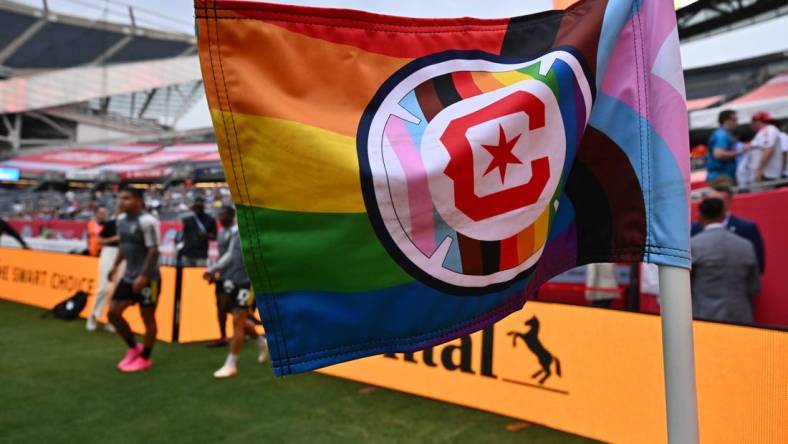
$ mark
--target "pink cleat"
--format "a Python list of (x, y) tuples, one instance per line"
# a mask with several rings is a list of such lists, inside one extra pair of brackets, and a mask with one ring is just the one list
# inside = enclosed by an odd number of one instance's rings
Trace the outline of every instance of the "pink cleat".
[(121, 368), (121, 371), (127, 373), (147, 371), (152, 365), (152, 359), (147, 359), (141, 356), (137, 356), (137, 357), (125, 366)]
[(142, 344), (136, 344), (135, 347), (128, 349), (126, 354), (122, 360), (117, 364), (117, 367), (120, 371), (138, 357), (142, 353), (143, 349)]

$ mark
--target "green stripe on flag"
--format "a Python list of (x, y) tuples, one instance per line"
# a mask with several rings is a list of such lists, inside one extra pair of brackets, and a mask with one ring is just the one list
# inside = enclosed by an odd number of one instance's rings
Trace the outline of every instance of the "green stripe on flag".
[(542, 61), (517, 70), (520, 72), (528, 75), (548, 86), (554, 94), (556, 98), (560, 97), (557, 77), (555, 71), (551, 69), (548, 71), (547, 75), (540, 75), (540, 70)]
[(415, 280), (397, 265), (384, 249), (374, 232), (366, 213), (314, 213), (281, 211), (252, 206), (237, 205), (237, 209), (246, 266), (254, 284), (266, 286), (255, 290), (265, 292), (313, 291), (360, 292), (381, 289), (409, 283)]

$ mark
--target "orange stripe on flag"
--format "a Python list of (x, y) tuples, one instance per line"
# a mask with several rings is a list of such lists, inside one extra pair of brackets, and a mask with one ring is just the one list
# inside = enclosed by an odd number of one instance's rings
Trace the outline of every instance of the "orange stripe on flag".
[(532, 255), (534, 251), (534, 244), (535, 228), (533, 224), (518, 234), (517, 235), (517, 244), (518, 262), (522, 262)]
[(487, 92), (495, 90), (505, 86), (495, 78), (492, 74), (484, 72), (472, 72), (471, 75), (475, 83), (479, 89), (483, 92)]
[[(248, 20), (218, 20), (199, 18), (199, 25), (202, 61), (209, 61), (202, 71), (211, 71), (221, 81), (215, 86), (206, 81), (206, 88), (211, 108), (240, 113), (289, 120), (329, 130), (339, 134), (354, 136), (362, 112), (382, 83), (392, 74), (410, 60), (374, 54), (352, 46), (336, 44), (305, 36), (265, 22)], [(216, 91), (216, 86), (227, 89), (227, 100), (219, 100), (221, 91)]]

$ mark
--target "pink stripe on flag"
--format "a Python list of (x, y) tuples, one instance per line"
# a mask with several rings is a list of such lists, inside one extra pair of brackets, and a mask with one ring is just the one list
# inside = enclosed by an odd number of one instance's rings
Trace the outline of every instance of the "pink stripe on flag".
[(414, 243), (425, 255), (430, 256), (436, 249), (435, 233), (432, 203), (427, 174), (417, 148), (402, 120), (393, 116), (388, 122), (385, 129), (385, 133), (388, 140), (398, 158), (407, 180), (407, 190), (411, 220), (411, 239)]
[[(685, 155), (688, 151), (688, 126), (686, 120), (686, 103), (678, 91), (663, 79), (653, 74), (656, 59), (663, 44), (669, 37), (675, 26), (675, 20), (667, 19), (674, 14), (671, 2), (649, 0), (645, 0), (637, 13), (623, 28), (618, 41), (611, 55), (609, 66), (601, 83), (601, 92), (625, 103), (649, 121), (658, 135), (663, 139), (673, 154), (685, 180), (689, 179), (689, 170)], [(636, 56), (635, 49), (636, 44), (643, 53), (642, 57)], [(641, 76), (641, 80), (636, 80), (636, 76)]]
[(627, 104), (645, 118), (645, 100), (641, 99), (646, 95), (644, 81), (636, 81), (636, 76), (643, 76), (644, 71), (650, 72), (650, 67), (643, 67), (640, 58), (636, 58), (634, 47), (635, 33), (632, 19), (623, 28), (611, 55), (607, 70), (601, 83), (601, 92)]

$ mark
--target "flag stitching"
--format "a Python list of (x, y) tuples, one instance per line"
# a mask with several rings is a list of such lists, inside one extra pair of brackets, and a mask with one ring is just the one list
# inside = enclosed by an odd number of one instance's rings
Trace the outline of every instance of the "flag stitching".
[[(215, 43), (218, 61), (222, 78), (223, 88), (217, 88), (217, 93), (222, 90), (226, 100), (235, 136), (235, 148), (233, 147), (225, 119), (227, 118), (222, 114), (222, 121), (225, 128), (225, 134), (233, 172), (233, 176), (239, 196), (243, 200), (242, 192), (233, 158), (234, 153), (240, 145), (238, 140), (237, 129), (227, 86), (222, 57), (218, 21), (214, 20), (215, 34)], [(268, 271), (265, 262), (259, 247), (259, 237), (256, 228), (252, 229), (253, 235), (252, 244), (250, 249), (254, 255), (254, 261), (256, 265), (261, 266), (272, 297), (265, 304), (274, 306), (274, 309), (270, 311), (272, 315), (276, 317), (276, 323), (282, 328), (276, 299), (273, 295), (273, 289)], [(238, 160), (240, 164), (247, 200), (249, 195), (243, 160), (239, 149), (238, 152)], [(289, 357), (286, 345), (275, 339), (274, 344), (277, 350), (283, 349), (285, 357)], [(245, 225), (257, 227), (258, 222), (256, 216), (252, 214), (253, 224), (249, 224), (248, 214), (244, 214)], [(210, 35), (210, 26), (209, 29), (209, 43), (211, 42)], [(211, 56), (212, 70), (213, 68), (213, 59)], [(251, 272), (257, 274), (256, 269)], [(257, 242), (258, 247), (254, 248)]]

